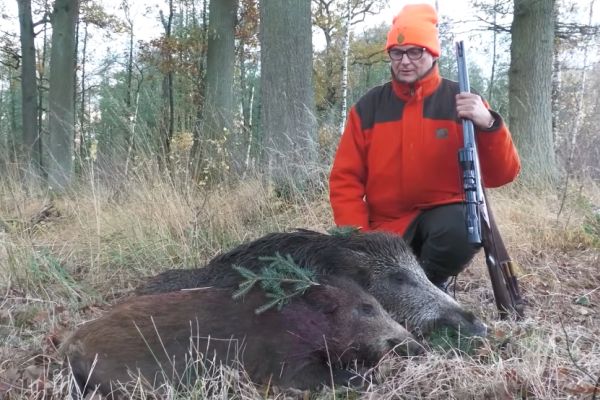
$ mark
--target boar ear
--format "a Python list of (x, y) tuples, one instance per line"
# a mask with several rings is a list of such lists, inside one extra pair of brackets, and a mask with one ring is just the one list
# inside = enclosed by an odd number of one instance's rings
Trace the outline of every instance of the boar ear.
[(341, 295), (341, 289), (336, 287), (325, 284), (319, 284), (311, 287), (304, 297), (306, 301), (310, 306), (319, 311), (325, 313), (333, 313), (338, 308)]
[(370, 263), (373, 257), (363, 251), (351, 250), (346, 256), (344, 264), (345, 276), (349, 277), (356, 282), (361, 282), (363, 286), (371, 281), (371, 273), (373, 273)]

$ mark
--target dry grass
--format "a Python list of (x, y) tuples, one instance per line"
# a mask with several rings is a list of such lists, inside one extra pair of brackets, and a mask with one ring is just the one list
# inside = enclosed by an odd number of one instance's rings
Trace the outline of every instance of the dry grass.
[[(330, 227), (331, 217), (325, 193), (285, 201), (277, 198), (256, 179), (248, 179), (230, 188), (195, 189), (160, 178), (159, 174), (145, 174), (153, 178), (133, 177), (113, 185), (84, 183), (64, 196), (53, 198), (46, 193), (24, 188), (8, 178), (1, 182), (0, 195), (0, 398), (66, 398), (69, 387), (69, 376), (54, 373), (61, 368), (54, 345), (77, 324), (100, 314), (108, 305), (129, 292), (144, 277), (166, 269), (199, 266), (222, 250), (272, 231), (301, 227), (324, 230)], [(497, 321), (484, 261), (479, 256), (468, 270), (458, 277), (456, 298), (487, 320), (493, 334), (475, 354), (467, 355), (452, 351), (433, 351), (421, 358), (384, 360), (374, 373), (380, 382), (359, 393), (337, 390), (313, 394), (312, 398), (419, 399), (569, 399), (592, 398), (600, 370), (600, 274), (598, 269), (600, 253), (600, 190), (593, 185), (575, 187), (559, 216), (560, 196), (551, 192), (533, 193), (517, 187), (492, 192), (493, 208), (509, 251), (521, 269), (521, 283), (529, 305), (525, 321)], [(166, 398), (227, 398), (254, 399), (266, 397), (266, 390), (254, 387), (221, 370), (184, 394), (167, 393)], [(202, 391), (216, 381), (221, 391)], [(270, 398), (283, 398), (288, 395), (270, 393)]]

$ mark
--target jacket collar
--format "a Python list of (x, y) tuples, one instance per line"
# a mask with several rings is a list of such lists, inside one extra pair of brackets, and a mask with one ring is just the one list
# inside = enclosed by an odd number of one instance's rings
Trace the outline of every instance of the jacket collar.
[(400, 82), (393, 78), (392, 79), (392, 86), (395, 94), (402, 100), (407, 101), (415, 98), (419, 100), (433, 93), (439, 85), (442, 79), (439, 73), (438, 63), (436, 62), (428, 73), (418, 81), (410, 84)]

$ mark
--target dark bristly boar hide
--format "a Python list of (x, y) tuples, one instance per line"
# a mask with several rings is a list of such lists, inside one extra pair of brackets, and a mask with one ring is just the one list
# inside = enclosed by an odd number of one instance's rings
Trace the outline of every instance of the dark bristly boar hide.
[(299, 230), (291, 232), (270, 234), (237, 247), (216, 257), (203, 268), (169, 270), (152, 278), (143, 286), (137, 289), (138, 294), (166, 292), (195, 287), (210, 286), (225, 288), (236, 288), (242, 279), (241, 275), (230, 266), (237, 265), (256, 271), (265, 266), (264, 256), (285, 255), (289, 254), (300, 267), (315, 270), (320, 277), (329, 275), (344, 276), (352, 279), (374, 296), (394, 319), (416, 334), (426, 336), (436, 329), (450, 328), (466, 336), (485, 336), (487, 327), (470, 312), (465, 310), (450, 296), (432, 284), (427, 278), (405, 241), (398, 235), (382, 232), (370, 232), (336, 236), (307, 230)]
[(416, 354), (422, 350), (410, 333), (393, 319), (372, 296), (351, 280), (343, 278), (330, 278), (328, 282), (310, 287), (304, 294), (296, 296), (279, 311), (275, 307), (257, 315), (255, 309), (269, 301), (260, 289), (255, 288), (240, 299), (233, 300), (229, 289), (209, 288), (133, 297), (114, 307), (103, 316), (85, 324), (73, 333), (61, 347), (61, 352), (68, 361), (81, 393), (94, 388), (111, 397), (127, 397), (121, 392), (110, 394), (119, 382), (124, 383), (139, 375), (154, 388), (166, 382), (178, 387), (192, 383), (192, 379), (205, 373), (208, 362), (218, 365), (242, 366), (252, 381), (259, 384), (271, 383), (281, 387), (308, 389), (331, 383), (332, 376), (336, 385), (347, 385), (352, 374), (342, 367), (350, 362), (373, 364), (388, 352)]

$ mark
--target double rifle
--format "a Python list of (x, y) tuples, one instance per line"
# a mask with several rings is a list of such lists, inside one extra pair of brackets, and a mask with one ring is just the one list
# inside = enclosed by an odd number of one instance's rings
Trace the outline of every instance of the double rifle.
[[(505, 318), (512, 314), (519, 318), (524, 317), (524, 302), (521, 296), (513, 262), (512, 262), (504, 244), (490, 208), (486, 193), (483, 187), (483, 181), (481, 175), (473, 122), (466, 119), (462, 119), (464, 146), (459, 152), (459, 161), (463, 175), (462, 179), (465, 198), (467, 232), (469, 242), (478, 247), (483, 246), (488, 270), (497, 307), (501, 318)], [(460, 92), (470, 92), (465, 50), (463, 40), (455, 44), (458, 64), (459, 86)]]

